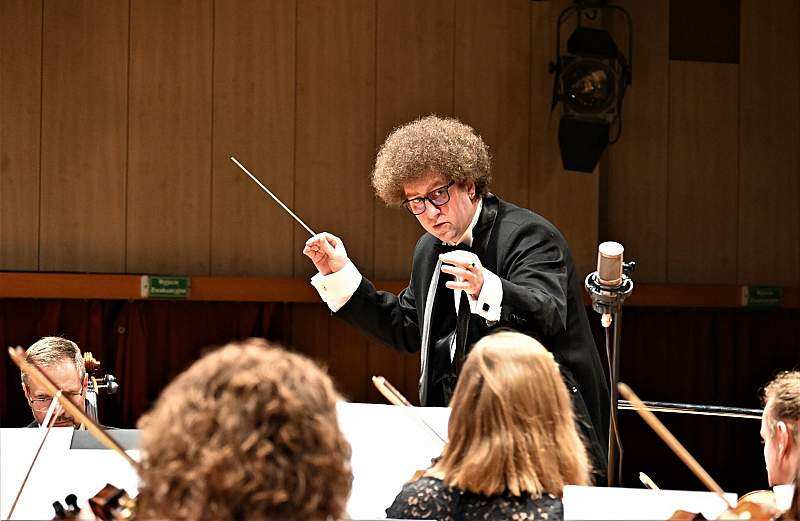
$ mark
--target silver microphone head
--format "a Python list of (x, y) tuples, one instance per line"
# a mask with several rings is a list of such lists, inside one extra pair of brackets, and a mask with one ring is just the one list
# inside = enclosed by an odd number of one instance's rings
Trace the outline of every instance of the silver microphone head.
[(620, 243), (610, 241), (599, 244), (597, 265), (598, 281), (601, 286), (615, 287), (622, 283), (623, 267), (623, 258), (624, 248)]

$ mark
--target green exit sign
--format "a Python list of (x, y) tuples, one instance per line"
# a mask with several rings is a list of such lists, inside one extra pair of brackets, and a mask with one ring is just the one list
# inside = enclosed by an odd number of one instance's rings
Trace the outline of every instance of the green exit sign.
[(143, 298), (164, 299), (187, 299), (189, 295), (191, 286), (191, 278), (184, 276), (171, 276), (143, 275), (141, 282), (141, 294)]
[(743, 306), (753, 308), (777, 308), (780, 304), (782, 293), (782, 288), (777, 286), (765, 286), (751, 285), (742, 287), (742, 302)]

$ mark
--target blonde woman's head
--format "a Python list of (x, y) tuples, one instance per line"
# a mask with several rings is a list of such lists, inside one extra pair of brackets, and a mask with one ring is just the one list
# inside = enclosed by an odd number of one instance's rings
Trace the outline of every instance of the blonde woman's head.
[(565, 484), (589, 484), (589, 465), (585, 447), (577, 431), (569, 394), (551, 353), (533, 338), (514, 332), (500, 332), (485, 337), (475, 345), (464, 365), (451, 404), (452, 409), (449, 425), (449, 442), (437, 467), (448, 485), (486, 495), (498, 494), (507, 491), (514, 495), (526, 492), (535, 497), (548, 493), (560, 496)]

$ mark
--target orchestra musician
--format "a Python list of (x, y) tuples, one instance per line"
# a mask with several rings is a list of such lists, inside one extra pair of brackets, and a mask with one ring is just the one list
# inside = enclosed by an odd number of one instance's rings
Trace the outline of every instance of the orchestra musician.
[(142, 459), (140, 473), (141, 483), (137, 504), (136, 519), (243, 519), (322, 520), (343, 518), (351, 486), (350, 447), (338, 427), (336, 409), (338, 395), (329, 376), (308, 359), (257, 339), (232, 343), (203, 357), (168, 385), (151, 411), (140, 419)]
[(558, 229), (540, 215), (507, 202), (488, 191), (491, 179), (489, 151), (480, 136), (470, 127), (456, 120), (428, 116), (392, 131), (377, 156), (371, 181), (378, 196), (389, 205), (403, 206), (425, 230), (414, 250), (409, 286), (398, 295), (376, 290), (348, 257), (343, 241), (329, 233), (319, 233), (307, 241), (303, 251), (313, 262), (319, 273), (311, 281), (333, 313), (390, 347), (407, 352), (421, 352), (420, 403), (424, 406), (446, 406), (455, 387), (459, 369), (470, 345), (501, 326), (519, 331), (539, 340), (553, 352), (570, 395), (596, 470), (606, 469), (609, 400), (607, 385), (581, 297), (582, 277), (576, 271), (568, 245)]
[(799, 472), (800, 452), (800, 399), (800, 371), (785, 371), (778, 374), (763, 390), (762, 402), (764, 407), (763, 412), (760, 433), (764, 446), (764, 458), (770, 486), (791, 484)]
[[(61, 337), (44, 337), (30, 346), (24, 355), (27, 362), (37, 367), (51, 379), (76, 406), (85, 411), (85, 395), (88, 385), (88, 377), (81, 352), (76, 343)], [(21, 377), (21, 387), (35, 419), (27, 427), (37, 427), (41, 425), (52, 402), (52, 398), (43, 387), (22, 372)], [(57, 405), (54, 414), (53, 426), (58, 427), (71, 426), (77, 428), (82, 424), (76, 420), (59, 405)]]
[(419, 479), (406, 484), (386, 513), (391, 518), (485, 521), (519, 519), (556, 521), (563, 519), (562, 490), (566, 484), (586, 485), (589, 480), (589, 468), (586, 450), (576, 428), (569, 394), (552, 354), (533, 338), (516, 332), (505, 331), (491, 334), (480, 340), (468, 356), (454, 393), (448, 431), (449, 441), (437, 463)]
[(794, 483), (794, 490), (792, 499), (788, 509), (782, 513), (782, 514), (778, 519), (781, 521), (800, 521), (800, 472), (795, 476)]

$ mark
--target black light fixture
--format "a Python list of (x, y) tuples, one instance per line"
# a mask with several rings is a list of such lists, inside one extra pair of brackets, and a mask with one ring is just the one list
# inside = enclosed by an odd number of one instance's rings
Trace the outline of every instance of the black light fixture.
[[(550, 63), (550, 72), (555, 74), (554, 89), (551, 110), (561, 101), (562, 107), (558, 136), (563, 166), (567, 170), (592, 173), (606, 147), (620, 139), (622, 128), (622, 103), (627, 86), (631, 84), (631, 69), (633, 46), (632, 19), (622, 7), (607, 4), (607, 0), (575, 0), (573, 5), (563, 10), (558, 18), (556, 36), (556, 61)], [(608, 31), (582, 25), (584, 19), (593, 20), (603, 11), (613, 13), (621, 13), (627, 21), (628, 39), (628, 58), (622, 54)], [(577, 20), (577, 27), (567, 41), (565, 54), (561, 54), (561, 27), (574, 14)]]

